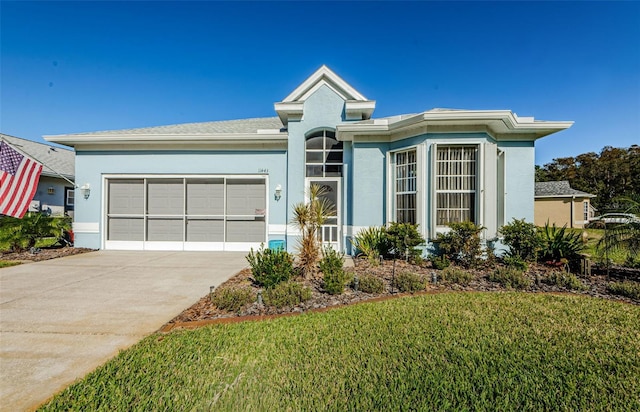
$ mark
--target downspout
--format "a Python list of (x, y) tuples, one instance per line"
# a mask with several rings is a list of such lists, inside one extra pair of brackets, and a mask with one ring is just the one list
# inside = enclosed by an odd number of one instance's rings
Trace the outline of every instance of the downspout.
[(571, 219), (570, 223), (570, 227), (573, 228), (574, 228), (574, 204), (576, 196), (574, 194), (571, 199), (570, 218)]

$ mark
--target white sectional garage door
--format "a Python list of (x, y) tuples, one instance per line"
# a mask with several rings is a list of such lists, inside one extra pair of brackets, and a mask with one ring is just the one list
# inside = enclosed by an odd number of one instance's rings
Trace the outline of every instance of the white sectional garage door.
[(248, 250), (252, 247), (257, 248), (262, 242), (266, 242), (266, 179), (262, 177), (225, 176), (221, 177), (180, 177), (106, 178), (106, 249), (153, 250)]

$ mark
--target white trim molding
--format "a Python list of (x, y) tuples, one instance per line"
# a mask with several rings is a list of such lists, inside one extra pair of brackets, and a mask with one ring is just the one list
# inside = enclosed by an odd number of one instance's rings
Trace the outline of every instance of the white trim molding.
[(100, 227), (99, 222), (73, 222), (72, 226), (75, 233), (99, 233), (100, 231)]

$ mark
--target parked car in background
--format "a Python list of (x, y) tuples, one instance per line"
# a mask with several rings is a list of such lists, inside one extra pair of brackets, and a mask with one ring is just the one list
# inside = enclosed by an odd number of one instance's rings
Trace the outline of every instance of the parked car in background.
[(600, 227), (604, 227), (605, 224), (621, 224), (636, 223), (640, 223), (640, 218), (634, 214), (626, 213), (608, 213), (600, 216), (595, 217), (590, 220), (588, 227), (592, 227), (596, 228)]

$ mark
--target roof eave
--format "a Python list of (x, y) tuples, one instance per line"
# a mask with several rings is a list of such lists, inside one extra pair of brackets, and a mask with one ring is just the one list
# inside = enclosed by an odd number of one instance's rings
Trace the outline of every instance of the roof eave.
[(414, 128), (420, 133), (426, 133), (430, 127), (440, 133), (447, 133), (447, 128), (454, 132), (458, 132), (460, 127), (465, 127), (467, 131), (473, 131), (475, 126), (477, 132), (487, 132), (497, 140), (509, 141), (518, 140), (531, 141), (570, 128), (574, 122), (570, 121), (537, 121), (520, 119), (511, 111), (501, 110), (497, 111), (450, 111), (426, 112), (392, 123), (385, 121), (376, 121), (372, 124), (351, 124), (338, 126), (338, 131), (343, 135), (341, 140), (352, 140), (357, 136), (385, 136), (392, 140), (394, 134), (398, 134)]
[(165, 134), (110, 134), (94, 135), (88, 134), (62, 135), (44, 136), (45, 140), (74, 147), (78, 145), (87, 144), (95, 145), (119, 143), (120, 144), (146, 144), (150, 145), (177, 144), (177, 143), (185, 145), (209, 143), (224, 143), (228, 144), (253, 142), (257, 143), (278, 142), (286, 142), (288, 138), (288, 133), (245, 133), (241, 134), (235, 133), (220, 133), (218, 134), (191, 134), (187, 135)]

